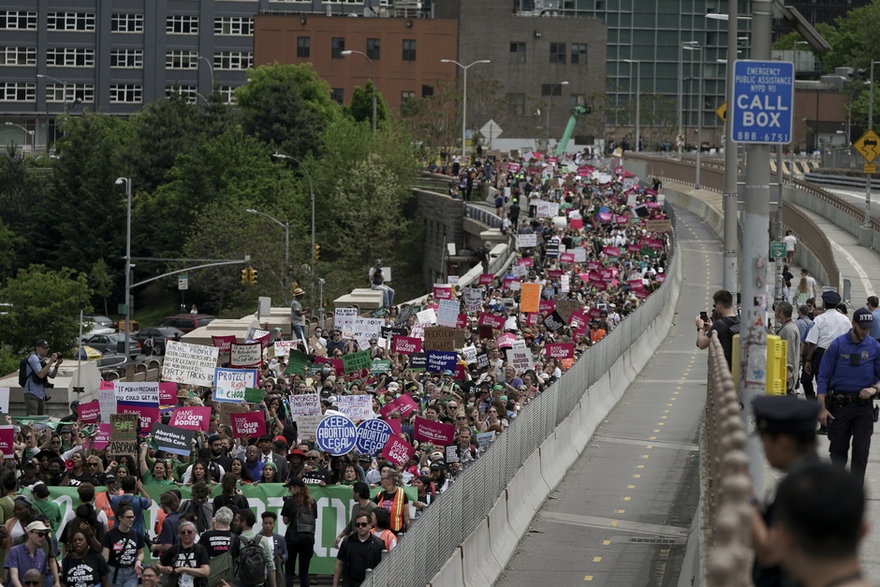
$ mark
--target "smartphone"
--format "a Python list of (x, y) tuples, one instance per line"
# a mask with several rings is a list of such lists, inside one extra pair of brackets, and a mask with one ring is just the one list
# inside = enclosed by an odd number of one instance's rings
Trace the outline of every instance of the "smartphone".
[(700, 319), (704, 322), (709, 322), (709, 320), (708, 315), (706, 311), (701, 311), (699, 317), (700, 315)]

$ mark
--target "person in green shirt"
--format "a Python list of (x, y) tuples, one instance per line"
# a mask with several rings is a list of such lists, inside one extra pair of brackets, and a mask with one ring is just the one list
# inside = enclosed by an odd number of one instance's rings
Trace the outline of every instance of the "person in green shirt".
[(61, 511), (58, 504), (48, 499), (50, 494), (48, 487), (42, 482), (33, 486), (32, 493), (35, 498), (33, 506), (37, 511), (47, 518), (50, 524), (53, 533), (57, 532), (59, 526), (62, 519)]
[(156, 484), (159, 485), (171, 485), (175, 486), (178, 484), (171, 478), (169, 465), (163, 460), (156, 460), (153, 464), (151, 469), (149, 469), (146, 461), (147, 449), (147, 443), (142, 443), (140, 450), (140, 468), (141, 478), (144, 485)]

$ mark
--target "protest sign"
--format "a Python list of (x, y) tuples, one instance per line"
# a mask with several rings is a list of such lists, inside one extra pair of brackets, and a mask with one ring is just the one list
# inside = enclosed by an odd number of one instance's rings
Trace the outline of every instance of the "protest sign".
[(371, 361), (371, 352), (367, 350), (344, 354), (342, 357), (344, 373), (347, 374), (363, 369), (369, 369)]
[(353, 422), (345, 416), (333, 415), (323, 418), (317, 427), (316, 434), (316, 442), (320, 450), (328, 452), (333, 456), (341, 456), (348, 453), (354, 449), (357, 437), (357, 430)]
[(423, 352), (419, 353), (414, 353), (410, 355), (410, 359), (409, 368), (414, 371), (424, 371), (427, 365), (427, 361), (426, 354)]
[(478, 433), (476, 438), (478, 446), (479, 451), (481, 454), (487, 450), (491, 444), (494, 439), (495, 433), (494, 431), (483, 433)]
[(390, 360), (384, 360), (374, 359), (371, 364), (370, 371), (371, 374), (375, 374), (390, 373), (392, 366)]
[(251, 367), (258, 365), (262, 362), (262, 345), (258, 342), (253, 343), (246, 343), (242, 344), (232, 343), (230, 350), (230, 367), (238, 368)]
[(123, 382), (117, 381), (115, 385), (115, 397), (118, 403), (141, 403), (159, 406), (159, 388), (157, 382)]
[(110, 389), (103, 389), (98, 391), (98, 398), (100, 409), (101, 421), (109, 423), (111, 414), (117, 413), (117, 406), (114, 387), (110, 387)]
[(447, 370), (454, 371), (456, 367), (457, 359), (457, 353), (453, 352), (428, 350), (426, 353), (427, 362), (426, 367), (427, 371), (432, 372), (443, 372)]
[(463, 291), (464, 312), (479, 312), (482, 306), (482, 290), (478, 288), (466, 287)]
[(215, 379), (216, 383), (212, 397), (214, 401), (230, 403), (239, 403), (244, 399), (246, 387), (255, 387), (257, 384), (257, 369), (243, 369), (215, 368)]
[(160, 414), (158, 405), (151, 405), (145, 404), (134, 403), (130, 404), (119, 404), (118, 409), (121, 414), (135, 414), (138, 418), (140, 430), (139, 434), (144, 437), (149, 431), (153, 423), (160, 420)]
[(361, 349), (367, 347), (371, 338), (378, 338), (381, 334), (381, 329), (384, 324), (384, 320), (380, 318), (361, 318), (359, 317), (354, 319), (351, 338), (357, 341)]
[(455, 424), (446, 424), (439, 422), (433, 422), (416, 415), (414, 426), (414, 439), (432, 443), (438, 446), (444, 446), (450, 444), (454, 441), (455, 429)]
[(514, 343), (517, 339), (516, 335), (509, 333), (505, 333), (496, 337), (496, 346), (499, 348), (512, 347)]
[(445, 447), (446, 463), (455, 463), (459, 462), (458, 449), (458, 445), (450, 445)]
[(559, 204), (555, 202), (551, 202), (542, 200), (538, 200), (536, 208), (536, 215), (541, 218), (551, 218), (557, 216), (559, 212)]
[(485, 274), (481, 274), (479, 278), (479, 285), (491, 285), (494, 279), (494, 275), (490, 273)]
[(572, 313), (581, 306), (580, 302), (576, 300), (560, 300), (556, 305), (555, 311), (562, 320), (567, 323)]
[(415, 452), (415, 448), (410, 444), (395, 436), (390, 436), (382, 452), (382, 458), (390, 462), (394, 463), (399, 467), (405, 466), (412, 458)]
[(211, 406), (187, 406), (175, 409), (171, 417), (169, 424), (175, 427), (188, 430), (199, 430), (207, 432), (210, 426)]
[(476, 363), (478, 368), (481, 369), (487, 368), (489, 365), (489, 359), (488, 354), (484, 353), (479, 353), (476, 358)]
[(342, 332), (351, 331), (354, 324), (354, 320), (358, 315), (357, 308), (336, 308), (334, 314), (334, 327)]
[(95, 435), (91, 438), (90, 450), (105, 450), (110, 439), (111, 430), (111, 426), (109, 422), (100, 422), (98, 425)]
[(428, 350), (451, 351), (464, 345), (464, 331), (459, 329), (445, 326), (438, 326), (425, 329), (423, 349)]
[(473, 344), (462, 347), (461, 351), (462, 357), (468, 364), (474, 364), (477, 360), (477, 351), (475, 346)]
[(152, 424), (151, 434), (158, 450), (169, 452), (184, 456), (189, 456), (192, 451), (192, 441), (195, 435), (194, 431), (185, 429), (181, 429), (156, 422)]
[(89, 402), (80, 404), (78, 407), (78, 417), (83, 422), (92, 423), (97, 422), (100, 414), (100, 404), (98, 400), (96, 400)]
[(428, 308), (417, 313), (417, 319), (420, 324), (431, 324), (436, 323), (437, 319), (436, 314), (433, 308)]
[(7, 459), (15, 458), (14, 441), (15, 432), (13, 425), (2, 425), (0, 428), (0, 452), (1, 450)]
[(137, 437), (138, 418), (136, 414), (113, 414), (110, 421), (111, 427), (111, 441), (136, 441)]
[(547, 357), (561, 359), (574, 357), (574, 343), (548, 343), (545, 347), (546, 355)]
[(245, 389), (245, 396), (244, 398), (247, 403), (258, 403), (262, 402), (266, 394), (265, 390), (254, 388), (249, 387)]
[(533, 233), (531, 234), (517, 234), (517, 248), (532, 248), (537, 246), (537, 235)]
[(8, 387), (3, 387), (5, 388), (0, 388), (0, 413), (7, 414), (9, 413), (9, 405), (10, 391)]
[(389, 418), (392, 412), (398, 411), (402, 419), (407, 419), (410, 414), (418, 409), (419, 405), (407, 392), (388, 402), (380, 409), (380, 413), (383, 418)]
[(172, 408), (177, 405), (178, 400), (177, 391), (177, 384), (173, 382), (159, 382), (158, 386), (159, 390), (159, 402), (160, 408), (165, 407)]
[(219, 356), (220, 360), (225, 362), (229, 360), (230, 356), (231, 345), (238, 341), (235, 335), (215, 336), (211, 335), (212, 345), (213, 346), (219, 349)]
[(650, 232), (666, 232), (672, 230), (672, 225), (671, 220), (667, 219), (661, 219), (657, 220), (645, 220), (645, 229)]
[(338, 396), (336, 403), (339, 411), (353, 421), (356, 422), (370, 419), (374, 417), (372, 410), (372, 395), (355, 395), (343, 396)]
[(238, 438), (246, 436), (250, 438), (258, 438), (266, 433), (265, 415), (259, 411), (257, 412), (234, 413), (229, 416), (233, 433), (233, 437)]
[(520, 374), (534, 368), (533, 356), (531, 350), (528, 349), (512, 348), (506, 351), (507, 360), (509, 365), (513, 366), (517, 374)]
[(490, 314), (484, 312), (479, 316), (478, 324), (483, 325), (487, 325), (497, 330), (502, 330), (504, 325), (505, 319), (503, 316), (498, 316)]
[(433, 295), (436, 300), (449, 300), (453, 299), (452, 288), (449, 284), (433, 284)]
[(230, 416), (236, 414), (246, 413), (252, 408), (239, 404), (241, 403), (227, 403), (223, 402), (219, 404), (219, 421), (221, 425), (232, 427)]
[(296, 416), (302, 415), (317, 414), (321, 414), (320, 400), (317, 393), (309, 393), (290, 396), (289, 401), (290, 414)]
[(297, 434), (299, 442), (311, 442), (315, 437), (318, 425), (323, 418), (323, 414), (319, 413), (315, 414), (306, 414), (298, 415), (293, 418), (297, 425)]
[(292, 374), (305, 375), (306, 366), (308, 362), (308, 356), (296, 349), (291, 349), (289, 354), (288, 363), (285, 372), (287, 374)]
[(437, 325), (444, 326), (455, 327), (457, 324), (460, 307), (460, 303), (456, 300), (440, 300), (437, 315)]
[(409, 354), (421, 352), (422, 348), (422, 342), (419, 338), (400, 336), (394, 336), (392, 347), (394, 352), (397, 353)]
[(379, 419), (368, 419), (360, 423), (357, 428), (356, 448), (363, 454), (375, 455), (379, 451), (383, 449), (393, 433), (392, 427), (386, 421)]
[(214, 370), (216, 366), (219, 352), (219, 348), (168, 340), (162, 370), (162, 381), (171, 381), (182, 384), (209, 387), (213, 386)]
[(523, 312), (538, 312), (539, 310), (540, 299), (542, 286), (537, 283), (523, 283), (521, 286), (520, 311)]
[[(273, 353), (275, 357), (279, 358), (284, 357), (288, 357), (292, 349), (296, 348), (299, 341), (293, 340), (288, 341), (276, 341), (273, 346)], [(310, 347), (313, 346), (313, 342), (310, 339)]]

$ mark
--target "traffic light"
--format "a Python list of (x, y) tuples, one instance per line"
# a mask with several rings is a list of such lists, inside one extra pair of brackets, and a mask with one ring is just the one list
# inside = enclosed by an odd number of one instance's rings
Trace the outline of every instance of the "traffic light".
[(251, 270), (250, 268), (250, 284), (254, 285), (255, 284), (257, 283), (257, 270), (252, 268)]
[(320, 259), (321, 247), (317, 242), (314, 246), (315, 257), (316, 261)]
[(248, 268), (243, 268), (241, 271), (241, 283), (246, 285), (249, 281), (250, 277), (250, 269)]

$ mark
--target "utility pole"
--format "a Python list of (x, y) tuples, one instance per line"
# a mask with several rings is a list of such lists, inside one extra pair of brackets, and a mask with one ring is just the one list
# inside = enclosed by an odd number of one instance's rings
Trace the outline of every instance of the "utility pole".
[(737, 0), (728, 1), (727, 86), (726, 96), (727, 106), (727, 115), (725, 119), (725, 164), (724, 189), (722, 202), (724, 222), (723, 227), (723, 288), (735, 294), (738, 290), (737, 283), (738, 250), (737, 241), (738, 193), (738, 166), (737, 147), (732, 138), (733, 122), (731, 111), (733, 104), (734, 74), (738, 48), (738, 23)]

